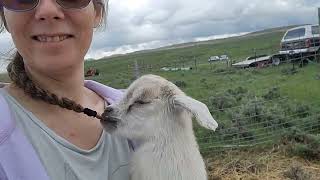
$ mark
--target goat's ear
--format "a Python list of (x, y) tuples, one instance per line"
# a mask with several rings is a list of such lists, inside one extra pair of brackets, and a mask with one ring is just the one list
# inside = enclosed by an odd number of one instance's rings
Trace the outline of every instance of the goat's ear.
[(173, 95), (174, 106), (180, 107), (187, 110), (188, 111), (194, 115), (200, 125), (208, 129), (214, 130), (218, 127), (218, 123), (214, 120), (205, 104), (192, 98), (185, 95), (175, 95), (174, 97)]

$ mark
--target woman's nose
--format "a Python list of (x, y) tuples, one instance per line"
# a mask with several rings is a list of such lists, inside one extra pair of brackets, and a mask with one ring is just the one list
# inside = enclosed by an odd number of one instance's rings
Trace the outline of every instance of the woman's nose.
[(57, 4), (56, 0), (39, 0), (39, 3), (35, 9), (35, 18), (38, 20), (55, 20), (62, 19), (64, 18), (64, 14), (62, 9), (58, 3)]

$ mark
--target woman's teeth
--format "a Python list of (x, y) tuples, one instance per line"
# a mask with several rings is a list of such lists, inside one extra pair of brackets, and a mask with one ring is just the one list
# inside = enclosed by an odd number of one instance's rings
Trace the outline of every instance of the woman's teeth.
[(59, 42), (64, 40), (68, 38), (68, 36), (66, 35), (62, 35), (60, 36), (36, 36), (36, 39), (41, 42)]

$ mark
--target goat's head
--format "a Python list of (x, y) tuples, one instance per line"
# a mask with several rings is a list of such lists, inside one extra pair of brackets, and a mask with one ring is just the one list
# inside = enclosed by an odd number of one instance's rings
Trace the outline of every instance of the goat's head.
[(177, 86), (163, 78), (155, 75), (145, 75), (133, 82), (128, 89), (122, 100), (117, 103), (107, 107), (105, 111), (102, 115), (106, 120), (101, 122), (105, 129), (109, 132), (118, 134), (135, 139), (143, 139), (155, 136), (160, 132), (174, 127), (185, 128), (190, 125), (192, 129), (191, 115), (195, 116), (199, 124), (209, 129), (215, 130), (218, 126), (217, 122), (212, 117), (206, 105), (185, 95)]

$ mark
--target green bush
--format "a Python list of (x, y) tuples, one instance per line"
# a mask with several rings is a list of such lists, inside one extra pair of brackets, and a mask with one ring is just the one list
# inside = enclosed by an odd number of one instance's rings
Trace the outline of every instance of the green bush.
[(298, 73), (298, 70), (295, 68), (284, 68), (286, 69), (282, 69), (281, 72), (283, 75), (292, 75)]
[(263, 98), (267, 100), (271, 100), (276, 99), (280, 97), (280, 88), (278, 87), (274, 87), (270, 89), (266, 94), (262, 95)]
[(246, 95), (248, 92), (249, 91), (245, 88), (241, 86), (238, 87), (234, 89), (228, 89), (227, 92), (232, 95), (234, 96), (237, 101), (241, 101), (244, 96), (246, 96)]
[(229, 70), (225, 68), (219, 68), (215, 70), (214, 73), (220, 73), (227, 72)]
[(287, 145), (288, 145), (288, 152), (292, 155), (298, 156), (309, 160), (320, 160), (320, 136), (315, 135), (306, 133), (301, 131), (300, 129), (295, 128), (291, 128), (290, 130), (284, 133), (281, 139), (281, 143)]
[(182, 80), (177, 80), (179, 81), (175, 81), (174, 84), (180, 88), (184, 88), (188, 85), (187, 84), (186, 82)]
[(247, 103), (242, 106), (242, 114), (246, 116), (246, 119), (250, 122), (260, 122), (264, 119), (262, 117), (263, 113), (265, 113), (263, 104), (259, 98), (254, 98), (256, 99), (249, 99)]
[(311, 111), (311, 109), (309, 105), (299, 104), (296, 105), (295, 113), (298, 117), (303, 118), (307, 117), (307, 116), (311, 115), (310, 109)]
[(270, 118), (268, 120), (272, 122), (274, 127), (274, 129), (278, 129), (287, 128), (294, 126), (295, 124), (293, 123), (291, 118), (289, 118), (284, 109), (281, 105), (274, 104), (274, 105), (268, 108), (268, 116), (270, 116)]
[(303, 170), (301, 166), (293, 166), (288, 169), (288, 170), (283, 173), (284, 177), (288, 178), (292, 180), (311, 180), (311, 175), (307, 172)]
[(236, 105), (237, 103), (237, 102), (233, 95), (232, 95), (228, 93), (224, 93), (214, 96), (210, 96), (208, 101), (209, 105), (210, 106), (217, 109), (221, 111), (223, 111), (227, 108), (230, 108)]

